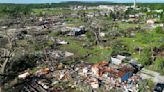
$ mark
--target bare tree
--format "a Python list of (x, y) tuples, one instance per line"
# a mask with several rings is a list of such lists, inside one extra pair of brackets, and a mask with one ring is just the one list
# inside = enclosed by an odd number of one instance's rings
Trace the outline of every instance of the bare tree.
[(100, 34), (103, 28), (104, 28), (104, 24), (105, 25), (103, 20), (99, 19), (92, 19), (91, 23), (89, 23), (90, 25), (90, 31), (94, 34), (95, 38), (95, 41), (96, 45), (99, 45), (101, 41)]
[[(0, 67), (0, 76), (7, 76), (7, 74), (5, 74), (6, 67), (9, 62), (10, 64), (10, 59), (14, 56), (14, 52), (15, 50), (13, 46), (14, 37), (13, 37), (9, 34), (8, 33), (5, 27), (4, 35), (7, 37), (8, 43), (8, 44), (7, 48), (3, 48), (4, 56), (5, 60), (4, 58), (4, 61), (1, 62)], [(5, 85), (1, 84), (0, 87), (0, 92), (3, 92), (3, 88), (5, 88), (3, 86)]]

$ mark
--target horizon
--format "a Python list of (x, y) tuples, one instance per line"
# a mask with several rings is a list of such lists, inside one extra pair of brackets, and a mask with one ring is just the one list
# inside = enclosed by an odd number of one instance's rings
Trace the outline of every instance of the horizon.
[[(133, 3), (133, 0), (0, 0), (0, 3), (7, 3), (22, 4), (37, 4), (41, 3), (39, 4), (44, 3), (56, 3), (69, 2), (74, 1), (77, 2), (75, 1), (80, 2), (94, 2), (92, 3), (97, 2), (104, 2), (119, 3)], [(164, 3), (164, 0), (152, 0), (146, 1), (148, 0), (137, 0), (137, 3)]]

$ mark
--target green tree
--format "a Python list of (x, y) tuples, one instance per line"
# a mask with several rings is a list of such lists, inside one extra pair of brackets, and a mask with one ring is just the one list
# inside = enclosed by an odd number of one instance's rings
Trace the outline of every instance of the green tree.
[(31, 14), (31, 8), (28, 6), (24, 6), (18, 5), (12, 6), (14, 5), (9, 6), (5, 5), (7, 6), (1, 7), (0, 12), (2, 16), (3, 13), (3, 17), (4, 16), (17, 17), (26, 16)]

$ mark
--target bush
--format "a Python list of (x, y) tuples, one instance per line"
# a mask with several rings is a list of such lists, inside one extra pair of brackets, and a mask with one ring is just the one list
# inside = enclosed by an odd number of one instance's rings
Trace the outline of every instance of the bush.
[(151, 65), (152, 64), (151, 51), (149, 48), (145, 48), (141, 54), (140, 57), (139, 62), (144, 65)]
[(139, 82), (139, 92), (145, 92), (146, 89), (146, 92), (152, 92), (153, 88), (154, 88), (154, 84), (153, 81), (149, 80), (145, 79), (147, 80), (143, 80)]
[(164, 58), (160, 57), (162, 58), (157, 58), (155, 61), (155, 67), (157, 71), (160, 71), (160, 73), (164, 74)]
[(95, 39), (94, 34), (90, 31), (89, 30), (86, 34), (87, 37), (89, 42), (93, 42)]
[(112, 56), (118, 55), (119, 54), (123, 55), (130, 56), (129, 49), (126, 44), (125, 44), (121, 41), (116, 41), (118, 42), (113, 43), (112, 48)]
[(156, 33), (164, 34), (164, 29), (161, 27), (156, 27), (155, 29)]

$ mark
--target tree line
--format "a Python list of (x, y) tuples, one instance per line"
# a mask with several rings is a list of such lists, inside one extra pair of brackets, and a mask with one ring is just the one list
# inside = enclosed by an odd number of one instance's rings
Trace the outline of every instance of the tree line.
[[(63, 8), (67, 8), (71, 6), (78, 5), (91, 6), (106, 5), (134, 5), (131, 3), (120, 3), (104, 2), (83, 2), (73, 1), (71, 2), (67, 2), (57, 3), (53, 3), (37, 4), (0, 4), (0, 16), (10, 16), (19, 17), (25, 15), (30, 15), (32, 11), (32, 9), (48, 8), (57, 8), (61, 7)], [(138, 7), (148, 7), (152, 9), (164, 9), (164, 7), (163, 3), (138, 3), (138, 5), (137, 3)]]

